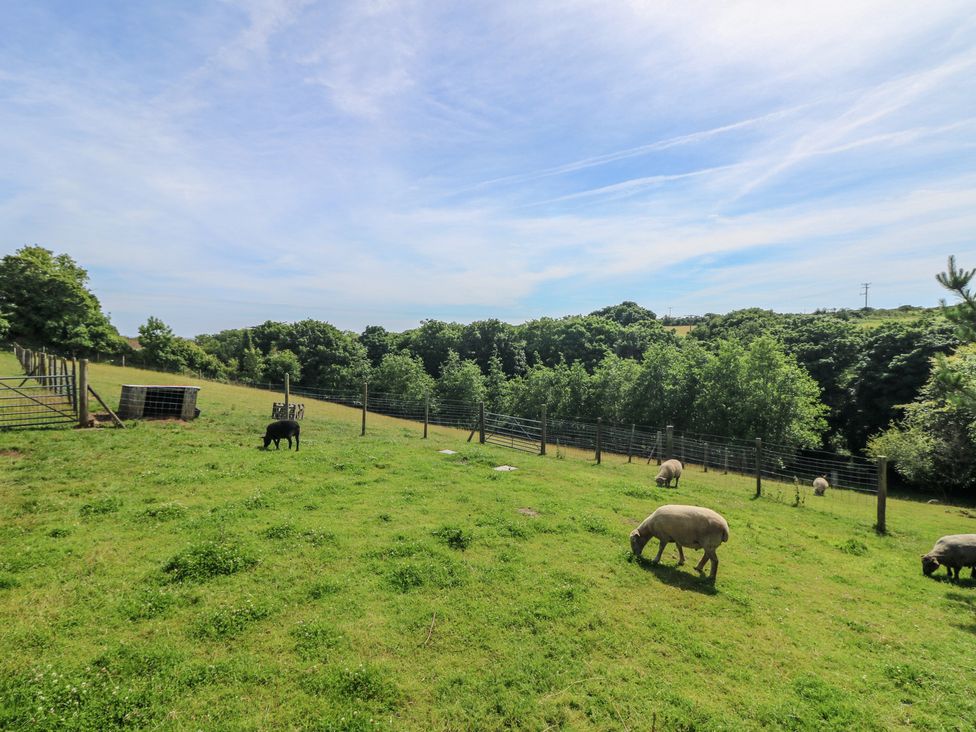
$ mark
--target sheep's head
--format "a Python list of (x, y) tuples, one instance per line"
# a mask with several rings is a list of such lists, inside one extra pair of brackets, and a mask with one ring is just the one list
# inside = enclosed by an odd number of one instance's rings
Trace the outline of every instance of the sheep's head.
[(273, 438), (270, 434), (271, 433), (266, 433), (264, 437), (263, 438), (264, 447), (266, 450), (269, 446)]
[(928, 555), (922, 555), (921, 559), (923, 572), (926, 576), (930, 576), (940, 565), (939, 561), (934, 556)]
[(640, 556), (644, 547), (648, 539), (644, 539), (636, 529), (630, 535), (630, 542), (632, 551), (635, 556)]
[(659, 475), (655, 480), (658, 487), (663, 487), (666, 481), (664, 477)]

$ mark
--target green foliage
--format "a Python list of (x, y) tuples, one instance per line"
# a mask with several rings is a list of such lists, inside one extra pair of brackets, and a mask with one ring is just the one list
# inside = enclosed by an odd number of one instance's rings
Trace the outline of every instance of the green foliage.
[(473, 361), (462, 361), (456, 352), (450, 350), (447, 358), (441, 366), (440, 376), (437, 381), (436, 390), (439, 399), (446, 402), (459, 402), (467, 404), (473, 404), (483, 401), (485, 394), (485, 387), (484, 378), (478, 365)]
[(441, 366), (447, 359), (451, 351), (459, 352), (463, 328), (459, 323), (447, 323), (437, 320), (429, 319), (423, 321), (419, 328), (403, 332), (398, 339), (399, 348), (405, 348), (422, 360), (426, 374), (437, 375)]
[(206, 541), (192, 545), (172, 557), (163, 567), (163, 571), (175, 582), (191, 581), (200, 582), (219, 576), (232, 574), (255, 567), (257, 560), (248, 550), (238, 543), (227, 540), (219, 541)]
[(819, 389), (811, 377), (788, 356), (778, 342), (769, 336), (760, 336), (746, 346), (732, 340), (719, 341), (716, 353), (709, 355), (701, 370), (700, 383), (693, 409), (694, 418), (693, 425), (699, 431), (728, 437), (759, 436), (772, 443), (806, 447), (818, 447), (826, 426), (823, 416), (826, 410), (819, 400)]
[(214, 640), (225, 640), (239, 636), (253, 624), (268, 617), (270, 613), (269, 609), (261, 604), (256, 604), (252, 598), (248, 597), (235, 604), (224, 605), (198, 619), (191, 629), (191, 633), (195, 638)]
[(469, 547), (473, 538), (470, 532), (456, 526), (445, 526), (431, 533), (433, 535), (450, 548), (461, 551), (463, 551)]
[(0, 336), (53, 350), (84, 355), (120, 352), (127, 346), (101, 309), (100, 303), (87, 287), (88, 275), (68, 254), (57, 254), (38, 246), (26, 246), (0, 260), (0, 332)]
[[(917, 487), (942, 494), (972, 495), (976, 487), (976, 412), (964, 401), (954, 398), (959, 392), (946, 392), (942, 372), (934, 369), (918, 400), (904, 406), (904, 417), (889, 428), (869, 441), (868, 450), (871, 455), (888, 455), (897, 472)], [(941, 367), (963, 391), (976, 390), (976, 345), (969, 344), (960, 347), (955, 354), (945, 359)]]
[(403, 400), (422, 400), (435, 389), (435, 380), (425, 371), (422, 360), (406, 351), (385, 354), (377, 368), (373, 369), (370, 379), (370, 389), (375, 392), (395, 395)]
[(139, 326), (139, 340), (142, 350), (137, 352), (132, 360), (153, 367), (169, 371), (197, 373), (212, 378), (222, 378), (226, 376), (226, 369), (216, 357), (208, 353), (196, 343), (176, 336), (170, 327), (158, 318), (150, 316), (145, 324)]
[(632, 301), (625, 301), (617, 305), (608, 306), (590, 313), (590, 315), (600, 317), (611, 320), (622, 326), (629, 326), (638, 322), (653, 321), (657, 318), (654, 312), (639, 305)]
[[(960, 302), (952, 307), (947, 307), (943, 300), (942, 309), (946, 317), (956, 327), (956, 334), (961, 342), (970, 343), (976, 340), (976, 294), (968, 288), (976, 272), (976, 268), (968, 271), (956, 268), (954, 256), (949, 256), (947, 271), (936, 276), (942, 286), (959, 297)], [(956, 405), (976, 414), (976, 386), (968, 383), (948, 365), (944, 357), (940, 354), (935, 366), (934, 374), (942, 394)]]

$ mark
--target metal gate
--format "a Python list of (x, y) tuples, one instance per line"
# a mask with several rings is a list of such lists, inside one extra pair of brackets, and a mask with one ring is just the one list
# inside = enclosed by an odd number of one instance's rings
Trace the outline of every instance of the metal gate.
[(38, 426), (77, 422), (75, 376), (69, 372), (55, 375), (46, 375), (7, 377), (0, 377), (0, 427), (5, 428)]
[(539, 453), (541, 446), (541, 421), (525, 418), (485, 412), (484, 421), (485, 441), (489, 443), (533, 453)]

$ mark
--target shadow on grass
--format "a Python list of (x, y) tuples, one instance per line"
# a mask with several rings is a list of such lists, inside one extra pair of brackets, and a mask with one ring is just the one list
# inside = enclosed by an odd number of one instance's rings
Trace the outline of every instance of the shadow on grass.
[[(976, 634), (976, 593), (952, 592), (948, 592), (946, 596), (947, 600), (957, 605), (959, 611), (967, 612), (972, 622), (966, 623), (954, 623), (955, 627)], [(960, 581), (960, 585), (964, 588), (967, 584), (969, 589), (976, 587), (976, 581), (971, 579), (964, 581)]]
[(700, 575), (686, 563), (683, 567), (655, 564), (642, 556), (633, 558), (633, 562), (642, 569), (653, 574), (660, 580), (674, 587), (684, 590), (696, 592), (707, 595), (718, 595), (714, 582), (705, 575)]

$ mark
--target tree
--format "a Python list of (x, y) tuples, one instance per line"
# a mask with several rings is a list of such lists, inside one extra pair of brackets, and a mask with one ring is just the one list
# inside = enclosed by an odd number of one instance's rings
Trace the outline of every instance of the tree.
[[(949, 291), (955, 293), (962, 301), (953, 307), (948, 307), (942, 301), (942, 310), (946, 317), (956, 327), (956, 334), (960, 342), (969, 343), (976, 340), (976, 294), (968, 288), (976, 272), (976, 268), (972, 270), (956, 269), (954, 256), (949, 256), (947, 271), (936, 276), (938, 282)], [(965, 383), (957, 371), (951, 368), (943, 355), (938, 354), (935, 366), (936, 385), (944, 395), (958, 406), (971, 410), (976, 410), (976, 385)]]
[(145, 324), (139, 327), (139, 342), (142, 347), (140, 358), (146, 365), (153, 366), (164, 369), (178, 371), (186, 367), (186, 360), (177, 345), (177, 338), (170, 327), (154, 316), (150, 316)]
[(441, 365), (441, 373), (437, 383), (437, 394), (440, 402), (452, 402), (468, 404), (475, 404), (484, 400), (485, 390), (484, 378), (478, 365), (472, 360), (461, 360), (456, 351), (449, 351), (447, 360)]
[(399, 352), (386, 354), (376, 368), (372, 370), (370, 378), (370, 388), (376, 392), (389, 394), (401, 399), (421, 401), (435, 389), (435, 380), (426, 372), (422, 359), (404, 350)]
[(462, 326), (456, 323), (447, 323), (437, 320), (429, 319), (423, 321), (419, 328), (402, 333), (398, 340), (400, 348), (406, 348), (421, 358), (428, 373), (433, 376), (439, 373), (439, 367), (447, 360), (449, 351), (459, 352), (462, 332)]
[[(935, 369), (917, 399), (904, 407), (905, 416), (889, 428), (869, 441), (868, 450), (871, 455), (888, 455), (896, 471), (914, 485), (928, 491), (938, 486), (945, 495), (953, 493), (971, 498), (976, 490), (976, 409), (947, 395), (940, 381), (941, 375)], [(943, 360), (944, 367), (964, 391), (976, 389), (976, 344), (967, 344)]]
[(622, 423), (630, 418), (631, 408), (630, 399), (633, 387), (641, 370), (641, 365), (636, 360), (622, 358), (609, 353), (595, 369), (589, 383), (585, 413), (588, 418), (593, 419), (600, 417), (612, 423)]
[(509, 380), (509, 413), (538, 420), (542, 405), (547, 405), (548, 414), (553, 417), (574, 418), (581, 418), (585, 416), (587, 399), (591, 378), (580, 363), (568, 364), (564, 361), (550, 367), (539, 364), (529, 368), (525, 375)]
[(301, 365), (299, 359), (292, 351), (285, 349), (272, 351), (264, 360), (264, 378), (271, 383), (283, 383), (286, 375), (288, 375), (290, 382), (297, 384), (301, 378)]
[(100, 303), (87, 287), (88, 273), (66, 254), (55, 255), (52, 251), (38, 246), (26, 246), (0, 260), (0, 312), (7, 323), (8, 337), (25, 343), (87, 355), (97, 352), (114, 353), (121, 351), (125, 343), (101, 309)]
[(719, 340), (715, 353), (709, 354), (701, 372), (700, 383), (692, 410), (693, 417), (692, 426), (699, 431), (727, 437), (760, 437), (772, 443), (801, 447), (818, 447), (826, 427), (823, 416), (827, 409), (819, 400), (819, 390), (815, 382), (784, 350), (777, 340), (770, 336), (760, 336), (746, 346), (735, 340)]
[(366, 327), (359, 337), (359, 340), (366, 350), (369, 361), (372, 366), (378, 366), (386, 354), (394, 351), (395, 339), (395, 335), (389, 332), (381, 326), (370, 325)]
[(622, 326), (629, 326), (636, 323), (656, 320), (656, 314), (652, 311), (641, 306), (631, 301), (624, 301), (617, 305), (608, 306), (593, 312), (589, 314), (611, 320)]
[(496, 354), (489, 359), (488, 372), (485, 378), (485, 400), (487, 408), (491, 411), (497, 413), (503, 412), (506, 408), (509, 392), (508, 383), (501, 358)]
[(365, 349), (356, 334), (341, 331), (328, 323), (308, 319), (291, 324), (278, 344), (279, 349), (294, 352), (302, 366), (301, 385), (324, 389), (348, 390), (360, 388), (361, 383), (369, 373), (369, 363)]
[(692, 421), (694, 397), (698, 389), (700, 372), (707, 358), (707, 351), (695, 341), (687, 339), (674, 343), (667, 343), (646, 352), (628, 396), (627, 421), (658, 428), (671, 424), (680, 430), (688, 429)]

